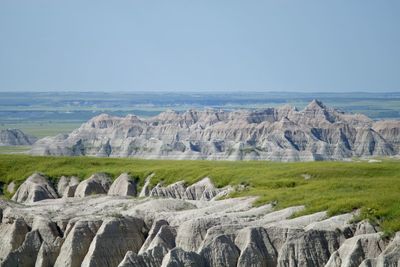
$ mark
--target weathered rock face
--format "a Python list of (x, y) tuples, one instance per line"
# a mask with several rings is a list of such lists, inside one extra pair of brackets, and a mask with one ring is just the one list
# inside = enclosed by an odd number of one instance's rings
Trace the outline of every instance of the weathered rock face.
[[(158, 220), (153, 223), (148, 235), (148, 236), (141, 248), (139, 252), (140, 253), (142, 253), (149, 249), (149, 247), (153, 240), (158, 234), (160, 230), (161, 227), (165, 225), (169, 225), (167, 221), (165, 220)], [(175, 243), (175, 238), (174, 236), (173, 242)]]
[(277, 261), (278, 253), (275, 248), (271, 242), (267, 232), (264, 227), (252, 227), (250, 228), (246, 228), (238, 232), (235, 242), (241, 252), (237, 265), (239, 267), (256, 267), (277, 266)]
[(107, 194), (108, 191), (111, 185), (111, 179), (105, 174), (99, 173), (95, 173), (97, 174), (94, 174), (89, 178), (80, 182), (75, 191), (74, 197), (83, 197), (91, 195), (100, 194)]
[(19, 218), (12, 222), (4, 222), (4, 219), (0, 227), (0, 237), (1, 241), (0, 250), (0, 259), (4, 259), (13, 251), (19, 248), (23, 243), (25, 239), (25, 235), (29, 232), (29, 228), (23, 219)]
[(66, 266), (77, 267), (81, 266), (81, 264), (85, 256), (94, 237), (102, 222), (102, 221), (94, 219), (86, 219), (88, 220), (71, 221), (69, 226), (70, 230), (65, 233), (66, 238), (60, 250), (60, 252), (55, 263), (55, 267), (60, 266), (58, 267)]
[(0, 266), (62, 266), (149, 267), (172, 266), (249, 266), (253, 267), (270, 266), (292, 267), (307, 266), (313, 267), (360, 266), (369, 267), (399, 266), (400, 256), (400, 233), (389, 239), (383, 237), (379, 229), (365, 221), (358, 223), (351, 222), (355, 213), (344, 214), (328, 218), (326, 211), (294, 218), (290, 217), (305, 207), (300, 206), (274, 211), (271, 205), (253, 207), (254, 198), (234, 198), (210, 201), (175, 198), (160, 199), (114, 196), (102, 194), (84, 197), (51, 199), (39, 202), (16, 203), (12, 201), (0, 200), (0, 209), (2, 216), (0, 223)]
[[(87, 179), (80, 182), (78, 177), (69, 177), (61, 176), (56, 187), (60, 197), (68, 198), (77, 197), (83, 197), (100, 194), (107, 194), (111, 196), (136, 196), (137, 192), (136, 183), (127, 173), (122, 173), (112, 184), (110, 177), (103, 173), (96, 173)], [(187, 199), (192, 200), (215, 200), (219, 194), (227, 194), (231, 188), (224, 188), (220, 189), (215, 187), (209, 178), (205, 178), (187, 187), (184, 181), (178, 182), (164, 187), (160, 184), (152, 188), (150, 184), (151, 176), (149, 176), (139, 196), (144, 197), (149, 196), (167, 198)], [(19, 202), (33, 202), (51, 198), (59, 198), (51, 184), (43, 174), (35, 173), (21, 185), (13, 196), (13, 200)]]
[(165, 257), (162, 263), (162, 267), (201, 267), (205, 266), (204, 260), (201, 256), (194, 252), (188, 252), (183, 250), (179, 248), (174, 248), (176, 249), (171, 250)]
[(232, 267), (236, 266), (239, 256), (240, 252), (231, 239), (224, 235), (220, 235), (215, 238), (209, 243), (204, 246), (200, 253), (200, 255), (204, 258), (205, 266), (223, 266)]
[(334, 251), (339, 248), (340, 244), (344, 239), (342, 239), (342, 234), (335, 231), (318, 231), (314, 230), (304, 231), (291, 229), (287, 231), (287, 237), (279, 252), (278, 262), (278, 266), (324, 266)]
[(137, 194), (137, 188), (136, 183), (132, 178), (131, 176), (126, 173), (123, 173), (114, 181), (109, 189), (108, 194), (108, 195), (125, 196), (136, 196)]
[(142, 246), (138, 254), (134, 253), (133, 251), (129, 251), (125, 256), (119, 266), (126, 266), (124, 267), (133, 266), (146, 266), (153, 267), (161, 266), (164, 257), (171, 249), (175, 248), (175, 242), (176, 232), (174, 228), (168, 225), (168, 223), (164, 220), (159, 220), (154, 223), (145, 242)]
[(142, 188), (140, 194), (139, 192), (139, 197), (144, 197), (149, 196), (150, 192), (150, 183), (151, 179), (154, 175), (154, 173), (150, 175), (145, 179), (145, 182)]
[[(194, 200), (212, 200), (216, 198), (220, 194), (222, 195), (230, 190), (228, 187), (219, 189), (215, 187), (211, 180), (207, 176), (199, 181), (187, 187), (184, 181), (180, 181), (167, 186), (164, 186), (160, 183), (150, 190), (149, 184), (145, 184), (147, 191), (142, 193), (142, 196), (147, 196), (168, 198), (172, 198)], [(146, 181), (150, 183), (150, 179)]]
[(117, 266), (123, 259), (127, 251), (138, 252), (144, 241), (144, 231), (143, 233), (144, 224), (143, 220), (132, 218), (122, 217), (124, 218), (112, 218), (104, 221), (95, 236), (83, 261), (81, 266), (95, 267), (98, 266)]
[(17, 249), (8, 254), (6, 258), (1, 262), (2, 266), (14, 266), (29, 267), (35, 265), (37, 255), (41, 246), (41, 239), (38, 231), (32, 231), (26, 234), (25, 239), (22, 245)]
[(382, 253), (382, 254), (378, 256), (378, 265), (382, 263), (388, 266), (392, 265), (396, 265), (395, 264), (397, 260), (397, 266), (399, 266), (400, 264), (400, 234), (398, 231), (394, 239), (387, 247)]
[(17, 202), (34, 202), (46, 199), (50, 199), (59, 198), (52, 186), (44, 175), (35, 172), (32, 176), (28, 177), (26, 181), (21, 185), (11, 199)]
[(6, 129), (4, 130), (0, 130), (0, 146), (10, 146), (27, 145), (31, 145), (36, 142), (37, 138), (26, 134), (21, 131), (22, 130), (16, 129)]
[(178, 246), (188, 251), (197, 251), (200, 247), (204, 238), (206, 235), (208, 229), (212, 227), (220, 224), (220, 218), (194, 218), (181, 224), (178, 229), (177, 234), (177, 238), (176, 242)]
[(62, 233), (59, 229), (56, 223), (52, 221), (45, 217), (35, 216), (33, 220), (32, 227), (32, 231), (37, 231), (39, 235), (41, 242), (40, 248), (37, 252), (37, 255), (35, 267), (41, 267), (54, 266), (55, 262), (60, 250), (61, 246), (63, 242)]
[(219, 192), (215, 187), (209, 178), (207, 177), (196, 183), (188, 187), (185, 192), (185, 198), (193, 200), (197, 199), (204, 200), (209, 200), (216, 196)]
[(36, 142), (30, 153), (40, 155), (87, 155), (94, 156), (188, 159), (266, 160), (289, 161), (338, 160), (354, 157), (387, 156), (398, 155), (400, 151), (400, 121), (383, 121), (375, 122), (362, 115), (346, 114), (326, 106), (318, 101), (312, 101), (302, 112), (287, 106), (256, 111), (231, 111), (210, 110), (200, 111), (192, 110), (182, 113), (168, 111), (146, 120), (130, 115), (124, 118), (110, 116), (105, 114), (95, 117), (68, 135), (42, 139)]
[(65, 196), (66, 197), (70, 197), (74, 196), (75, 190), (79, 183), (79, 178), (73, 176), (71, 177), (62, 176), (59, 180), (57, 186), (57, 191), (59, 196), (61, 197)]
[(185, 197), (185, 193), (186, 187), (184, 182), (180, 181), (172, 184), (165, 187), (162, 186), (162, 184), (157, 184), (149, 193), (150, 196), (156, 197), (177, 198), (183, 198)]
[(366, 259), (370, 259), (378, 257), (382, 252), (382, 250), (386, 245), (382, 238), (380, 233), (374, 233), (372, 234), (361, 234), (354, 237), (348, 239), (342, 244), (338, 250), (333, 253), (329, 260), (326, 267), (347, 267), (358, 266)]
[(119, 267), (133, 267), (137, 266), (144, 267), (157, 267), (161, 266), (163, 258), (167, 252), (164, 247), (159, 246), (157, 246), (153, 248), (144, 252), (139, 255), (131, 251), (128, 251), (124, 258), (118, 266)]

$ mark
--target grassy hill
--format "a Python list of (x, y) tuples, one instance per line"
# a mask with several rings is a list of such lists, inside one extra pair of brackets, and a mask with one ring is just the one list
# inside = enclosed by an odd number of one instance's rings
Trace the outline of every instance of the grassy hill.
[(206, 176), (210, 177), (217, 186), (234, 185), (246, 185), (245, 190), (235, 193), (234, 196), (254, 195), (259, 196), (257, 204), (272, 202), (276, 203), (277, 209), (295, 205), (306, 205), (306, 210), (302, 214), (325, 210), (331, 215), (347, 212), (356, 209), (361, 209), (360, 219), (367, 218), (381, 225), (385, 231), (389, 234), (400, 230), (400, 162), (396, 160), (385, 160), (381, 162), (369, 163), (365, 161), (339, 162), (278, 163), (268, 162), (186, 161), (125, 159), (80, 157), (35, 157), (24, 155), (0, 155), (0, 182), (7, 183), (14, 181), (20, 183), (35, 171), (43, 172), (55, 181), (62, 175), (74, 175), (83, 179), (88, 177), (95, 172), (106, 172), (114, 178), (123, 172), (128, 172), (138, 177), (142, 183), (147, 175), (154, 172), (153, 184), (162, 180), (167, 184), (181, 180), (192, 183)]

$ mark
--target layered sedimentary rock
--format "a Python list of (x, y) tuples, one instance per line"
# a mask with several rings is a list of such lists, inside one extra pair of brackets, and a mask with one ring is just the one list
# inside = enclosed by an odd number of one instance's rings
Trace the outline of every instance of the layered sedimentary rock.
[(3, 129), (5, 130), (0, 130), (0, 146), (10, 146), (27, 145), (31, 145), (36, 142), (37, 138), (26, 134), (21, 131), (22, 130), (16, 129)]
[(71, 177), (62, 176), (59, 180), (57, 186), (57, 191), (60, 197), (66, 196), (64, 197), (70, 197), (74, 196), (75, 192), (76, 189), (79, 183), (79, 178), (73, 176)]
[(138, 218), (122, 217), (118, 217), (116, 218), (109, 218), (105, 219), (95, 235), (81, 266), (93, 267), (100, 266), (117, 266), (123, 259), (127, 251), (138, 252), (144, 241), (145, 228), (144, 227), (144, 221)]
[(285, 266), (289, 267), (306, 266), (398, 266), (400, 258), (400, 234), (387, 238), (379, 232), (373, 232), (376, 227), (365, 226), (366, 222), (352, 223), (354, 214), (350, 213), (328, 218), (323, 212), (291, 219), (294, 212), (302, 207), (292, 208), (282, 212), (272, 210), (269, 205), (258, 207), (251, 207), (255, 198), (243, 198), (209, 201), (199, 200), (138, 198), (102, 195), (84, 197), (51, 199), (32, 203), (18, 204), (14, 202), (0, 201), (0, 208), (4, 212), (0, 227), (0, 266), (108, 266), (139, 267), (182, 266)]
[(55, 137), (47, 137), (36, 142), (31, 153), (38, 155), (68, 155), (80, 156), (85, 155), (107, 157), (126, 157), (182, 159), (266, 160), (287, 161), (338, 160), (354, 157), (389, 156), (400, 155), (400, 121), (379, 121), (375, 122), (363, 115), (357, 114), (347, 114), (326, 106), (319, 101), (314, 100), (305, 109), (301, 110), (287, 106), (262, 110), (244, 110), (236, 111), (206, 110), (202, 111), (190, 110), (182, 113), (168, 111), (148, 119), (143, 119), (132, 115), (122, 118), (104, 114), (95, 117), (68, 135), (59, 135)]
[(96, 173), (87, 179), (80, 182), (75, 191), (74, 194), (75, 197), (83, 197), (96, 194), (107, 194), (108, 191), (111, 185), (111, 179), (106, 174), (100, 173)]
[[(277, 210), (270, 204), (254, 208), (255, 197), (218, 199), (218, 195), (228, 189), (216, 188), (208, 177), (189, 186), (183, 181), (170, 185), (151, 187), (151, 176), (147, 180), (148, 188), (139, 199), (125, 194), (130, 185), (137, 186), (126, 182), (131, 180), (126, 173), (118, 177), (110, 188), (110, 178), (104, 174), (95, 174), (81, 182), (82, 188), (75, 197), (46, 198), (29, 201), (30, 197), (19, 203), (0, 199), (0, 266), (73, 266), (167, 267), (196, 266), (212, 266), (262, 267), (266, 266), (293, 267), (305, 266), (348, 267), (358, 266), (371, 267), (400, 266), (400, 232), (388, 239), (375, 225), (367, 221), (355, 222), (356, 212), (329, 217), (325, 211), (293, 218), (304, 206), (298, 206)], [(52, 186), (44, 175), (34, 174), (14, 193), (18, 200), (26, 191), (28, 196), (37, 189), (39, 183), (41, 187)], [(101, 188), (101, 194), (90, 194), (85, 188), (92, 186)], [(74, 179), (64, 177), (59, 184), (60, 191)], [(114, 193), (108, 194), (112, 189)]]
[(53, 187), (49, 182), (45, 176), (39, 173), (34, 173), (32, 176), (28, 177), (24, 183), (20, 186), (12, 198), (15, 202), (34, 202), (46, 199), (59, 198)]
[(167, 198), (173, 198), (195, 200), (210, 200), (215, 199), (218, 195), (222, 195), (230, 190), (230, 187), (220, 188), (216, 188), (215, 186), (207, 176), (199, 181), (189, 186), (186, 186), (184, 181), (180, 181), (166, 186), (163, 186), (161, 182), (147, 192), (143, 192), (142, 196), (162, 197)]
[(109, 196), (110, 195), (129, 196), (136, 196), (137, 194), (137, 188), (136, 183), (132, 178), (131, 176), (126, 173), (123, 173), (113, 182), (108, 191)]

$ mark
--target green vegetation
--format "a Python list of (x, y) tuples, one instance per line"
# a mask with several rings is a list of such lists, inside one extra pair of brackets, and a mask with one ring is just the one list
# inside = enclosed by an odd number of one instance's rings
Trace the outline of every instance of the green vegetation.
[(0, 154), (6, 154), (21, 153), (25, 153), (31, 149), (31, 146), (0, 146)]
[(0, 129), (15, 128), (22, 130), (25, 133), (40, 138), (48, 136), (54, 136), (58, 134), (64, 133), (68, 133), (79, 127), (82, 124), (78, 122), (53, 122), (49, 121), (45, 122), (37, 122), (30, 122), (8, 123), (0, 123)]
[(257, 204), (272, 202), (276, 203), (277, 209), (295, 205), (306, 205), (306, 210), (302, 214), (325, 210), (331, 215), (347, 212), (357, 209), (361, 209), (360, 219), (367, 218), (376, 223), (380, 224), (387, 233), (392, 233), (400, 230), (400, 165), (398, 160), (385, 160), (381, 162), (369, 163), (365, 161), (343, 162), (274, 163), (270, 162), (184, 161), (102, 158), (80, 157), (35, 157), (24, 155), (0, 155), (0, 182), (7, 183), (14, 181), (20, 183), (35, 171), (43, 172), (54, 180), (63, 175), (75, 175), (83, 179), (88, 177), (95, 172), (107, 172), (114, 178), (123, 172), (129, 172), (138, 177), (143, 182), (144, 178), (151, 173), (156, 173), (152, 183), (162, 180), (168, 183), (183, 180), (192, 183), (206, 176), (210, 176), (217, 186), (234, 185), (248, 185), (245, 190), (235, 193), (234, 196), (245, 196), (254, 195), (259, 196)]

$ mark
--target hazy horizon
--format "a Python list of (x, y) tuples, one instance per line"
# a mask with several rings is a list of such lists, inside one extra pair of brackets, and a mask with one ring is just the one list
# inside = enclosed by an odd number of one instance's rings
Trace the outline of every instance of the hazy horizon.
[(83, 92), (228, 92), (396, 92), (400, 92), (400, 19), (397, 12), (400, 8), (400, 2), (393, 0), (381, 2), (367, 0), (322, 2), (317, 0), (295, 1), (215, 1), (189, 2), (181, 0), (148, 2), (124, 0), (112, 3), (107, 1), (23, 1), (3, 0), (0, 4), (0, 91), (38, 91), (47, 92), (60, 91)]
[[(269, 94), (293, 93), (298, 94), (351, 94), (360, 93), (381, 95), (384, 94), (400, 94), (400, 91), (364, 91), (360, 90), (356, 91), (346, 90), (342, 91), (338, 90), (334, 91), (299, 91), (291, 90), (293, 91), (263, 90), (229, 90), (231, 89), (223, 90), (206, 90), (208, 89), (200, 90), (97, 90), (92, 90), (0, 90), (0, 93), (18, 93), (16, 94), (25, 93), (99, 93), (134, 94), (174, 93), (185, 93), (189, 94), (193, 93), (198, 94), (224, 94), (228, 93), (242, 94), (240, 93), (246, 94), (250, 93)], [(360, 96), (361, 98), (364, 96)]]

